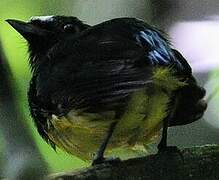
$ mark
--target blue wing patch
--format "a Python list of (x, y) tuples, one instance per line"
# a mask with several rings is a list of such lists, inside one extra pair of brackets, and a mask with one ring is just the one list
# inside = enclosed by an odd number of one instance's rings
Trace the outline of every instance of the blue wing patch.
[(154, 65), (158, 64), (159, 65), (171, 65), (176, 64), (178, 67), (183, 68), (181, 63), (175, 58), (170, 47), (168, 43), (157, 31), (148, 29), (143, 30), (145, 31), (140, 31), (137, 33), (135, 35), (136, 40), (143, 46), (147, 48), (148, 49), (148, 53), (147, 56), (150, 61), (151, 64)]

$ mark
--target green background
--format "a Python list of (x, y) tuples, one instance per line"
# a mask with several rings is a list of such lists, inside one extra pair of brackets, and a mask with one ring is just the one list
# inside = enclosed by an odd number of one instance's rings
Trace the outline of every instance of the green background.
[(5, 22), (6, 19), (10, 19), (28, 20), (31, 16), (38, 15), (60, 14), (58, 13), (65, 8), (63, 1), (57, 1), (49, 0), (51, 1), (39, 0), (32, 1), (28, 0), (16, 0), (18, 1), (10, 0), (0, 0), (0, 8), (1, 6), (0, 15), (0, 36), (4, 49), (15, 79), (17, 88), (16, 95), (18, 99), (20, 109), (25, 113), (26, 120), (29, 125), (34, 138), (43, 156), (47, 162), (52, 172), (56, 172), (60, 171), (67, 170), (84, 167), (88, 164), (75, 157), (69, 155), (58, 149), (57, 152), (53, 151), (52, 148), (47, 145), (38, 134), (31, 119), (28, 108), (27, 99), (26, 95), (29, 81), (31, 76), (28, 63), (28, 55), (26, 43), (24, 39), (12, 28)]

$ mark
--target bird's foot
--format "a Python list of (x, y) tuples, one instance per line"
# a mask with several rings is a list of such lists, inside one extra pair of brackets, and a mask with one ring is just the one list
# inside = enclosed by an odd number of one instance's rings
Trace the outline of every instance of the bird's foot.
[(115, 158), (109, 157), (111, 158), (98, 157), (100, 158), (95, 158), (92, 163), (92, 167), (93, 166), (100, 164), (107, 163), (112, 164), (121, 162), (121, 159), (119, 158)]
[(168, 152), (172, 153), (177, 152), (177, 153), (181, 152), (179, 148), (176, 146), (158, 146), (158, 153), (167, 153), (165, 152), (169, 153)]
[(182, 153), (180, 149), (176, 146), (158, 146), (158, 154), (167, 153), (171, 153), (169, 154), (173, 153), (177, 153), (180, 157), (180, 158), (184, 163), (184, 158)]

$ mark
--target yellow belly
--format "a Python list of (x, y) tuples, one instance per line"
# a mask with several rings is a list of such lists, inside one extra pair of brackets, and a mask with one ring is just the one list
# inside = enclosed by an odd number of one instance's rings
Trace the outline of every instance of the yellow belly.
[(118, 121), (117, 125), (115, 129), (112, 137), (107, 147), (106, 152), (119, 147), (131, 148), (135, 145), (147, 144), (154, 136), (158, 134), (161, 127), (162, 121), (165, 117), (167, 112), (167, 103), (170, 101), (167, 95), (161, 91), (155, 93), (149, 96), (145, 95), (145, 91), (142, 90), (133, 94), (126, 111), (123, 116), (119, 119), (114, 119), (114, 112), (108, 112), (101, 114), (82, 113), (72, 110), (67, 116), (59, 117), (53, 115), (51, 119), (49, 119), (50, 126), (48, 134), (51, 140), (53, 140), (57, 146), (71, 154), (75, 155), (82, 159), (86, 160), (90, 160), (99, 147), (105, 136), (108, 129), (110, 125), (113, 121)]
[[(137, 92), (133, 93), (123, 116), (119, 119), (115, 119), (115, 112), (104, 112), (100, 114), (89, 113), (85, 113), (74, 110), (68, 113), (68, 115), (62, 117), (52, 116), (48, 121), (49, 127), (48, 135), (53, 142), (59, 147), (67, 152), (85, 160), (90, 160), (99, 147), (103, 140), (110, 125), (114, 121), (118, 121), (112, 137), (107, 147), (106, 152), (118, 147), (132, 148), (134, 146), (149, 143), (152, 138), (157, 135), (162, 127), (162, 122), (168, 112), (168, 104), (170, 100), (168, 93), (180, 86), (186, 85), (184, 83), (179, 81), (172, 76), (168, 70), (157, 69), (154, 75), (155, 82), (153, 88), (144, 89)], [(167, 90), (164, 93), (163, 89)]]

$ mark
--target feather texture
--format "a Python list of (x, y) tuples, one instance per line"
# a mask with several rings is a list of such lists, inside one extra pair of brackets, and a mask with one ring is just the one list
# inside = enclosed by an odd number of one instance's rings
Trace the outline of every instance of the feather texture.
[[(91, 156), (97, 149), (101, 143), (111, 123), (117, 121), (117, 125), (115, 131), (109, 144), (108, 151), (120, 147), (127, 147), (131, 148), (137, 145), (147, 144), (153, 137), (157, 135), (162, 127), (162, 122), (168, 115), (172, 109), (171, 99), (181, 92), (182, 89), (189, 87), (197, 87), (196, 83), (193, 79), (191, 68), (187, 62), (179, 52), (171, 47), (169, 42), (163, 33), (140, 20), (132, 18), (118, 18), (93, 26), (86, 26), (77, 20), (77, 26), (82, 25), (81, 31), (76, 33), (61, 32), (57, 35), (56, 40), (53, 45), (40, 53), (32, 50), (34, 46), (30, 46), (30, 50), (32, 55), (30, 61), (33, 68), (33, 76), (29, 92), (29, 101), (31, 112), (39, 132), (50, 144), (55, 145), (74, 155), (86, 160), (91, 158)], [(177, 116), (180, 116), (180, 102), (176, 108)], [(202, 96), (201, 97), (192, 100), (194, 106)], [(182, 98), (191, 98), (184, 93)], [(61, 26), (59, 25), (53, 32), (57, 32)], [(181, 123), (175, 120), (172, 125)], [(53, 17), (53, 22), (56, 22), (56, 17)]]

